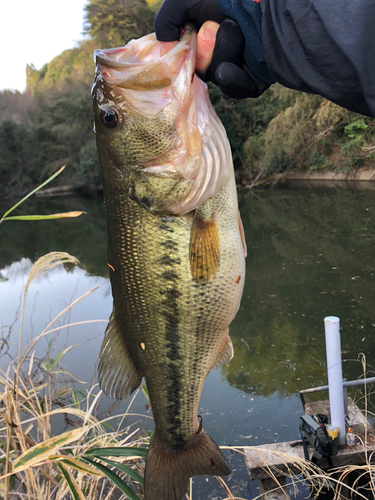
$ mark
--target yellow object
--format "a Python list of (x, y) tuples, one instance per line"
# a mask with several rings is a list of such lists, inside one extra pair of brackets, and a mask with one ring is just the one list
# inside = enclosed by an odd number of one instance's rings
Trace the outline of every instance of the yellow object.
[(328, 429), (327, 430), (328, 435), (332, 438), (333, 441), (336, 437), (337, 438), (339, 432), (339, 428), (337, 426), (336, 429), (332, 430)]

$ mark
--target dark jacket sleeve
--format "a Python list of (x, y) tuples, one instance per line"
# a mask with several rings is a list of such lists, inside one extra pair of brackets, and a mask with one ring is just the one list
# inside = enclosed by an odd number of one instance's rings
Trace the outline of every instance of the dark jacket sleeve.
[[(339, 105), (365, 115), (375, 116), (375, 0), (261, 0), (262, 18), (263, 53), (268, 69), (276, 81), (289, 88), (321, 95)], [(247, 3), (254, 0), (242, 0)]]

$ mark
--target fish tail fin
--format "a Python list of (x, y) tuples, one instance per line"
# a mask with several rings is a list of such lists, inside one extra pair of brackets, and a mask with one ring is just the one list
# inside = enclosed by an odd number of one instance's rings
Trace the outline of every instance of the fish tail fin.
[(229, 465), (226, 460), (220, 449), (207, 433), (202, 431), (189, 442), (179, 449), (173, 448), (163, 443), (154, 435), (151, 441), (146, 461), (145, 476), (145, 500), (181, 500), (185, 494), (187, 489), (189, 478), (198, 475), (215, 475), (222, 476), (231, 474)]

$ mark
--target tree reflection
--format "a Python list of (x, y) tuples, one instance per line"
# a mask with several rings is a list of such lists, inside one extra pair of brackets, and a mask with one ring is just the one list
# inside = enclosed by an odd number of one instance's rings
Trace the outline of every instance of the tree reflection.
[[(0, 269), (24, 258), (28, 258), (33, 262), (40, 256), (53, 251), (65, 251), (78, 258), (80, 265), (90, 274), (98, 276), (108, 276), (107, 255), (107, 241), (106, 222), (102, 197), (95, 198), (77, 197), (66, 197), (48, 198), (29, 200), (18, 209), (17, 213), (28, 214), (39, 213), (37, 214), (60, 212), (72, 210), (81, 210), (87, 213), (76, 219), (67, 219), (39, 221), (6, 221), (1, 226), (0, 265)], [(9, 207), (2, 207), (2, 214)]]
[[(360, 352), (366, 352), (369, 364), (373, 364), (375, 349), (374, 281), (375, 265), (372, 249), (375, 237), (375, 202), (371, 194), (340, 191), (277, 190), (265, 192), (256, 197), (246, 193), (241, 199), (241, 212), (248, 244), (247, 274), (243, 299), (239, 313), (230, 330), (235, 350), (234, 359), (222, 368), (222, 373), (231, 385), (248, 393), (267, 396), (277, 391), (282, 396), (295, 393), (304, 388), (326, 384), (326, 358), (323, 320), (326, 315), (340, 316), (343, 357), (355, 360)], [(343, 364), (344, 376), (355, 380), (362, 372), (360, 364), (354, 360)]]

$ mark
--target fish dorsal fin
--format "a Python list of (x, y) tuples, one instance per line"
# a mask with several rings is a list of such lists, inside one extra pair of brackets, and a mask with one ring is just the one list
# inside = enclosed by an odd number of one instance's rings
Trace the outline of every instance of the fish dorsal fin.
[(212, 369), (215, 369), (221, 366), (222, 364), (227, 363), (233, 358), (234, 352), (233, 345), (231, 339), (229, 335), (229, 329), (226, 330), (226, 335), (225, 337), (214, 364), (213, 363)]
[(194, 280), (199, 283), (207, 283), (213, 279), (216, 274), (220, 264), (220, 241), (217, 223), (214, 217), (206, 218), (197, 211), (194, 217), (191, 229), (190, 248), (189, 254), (191, 273)]
[(100, 352), (100, 360), (98, 369), (100, 386), (106, 395), (109, 397), (122, 400), (129, 396), (140, 384), (142, 379), (142, 375), (136, 367), (130, 355), (126, 346), (115, 316), (115, 311), (113, 310), (105, 333), (105, 337), (102, 344)]

